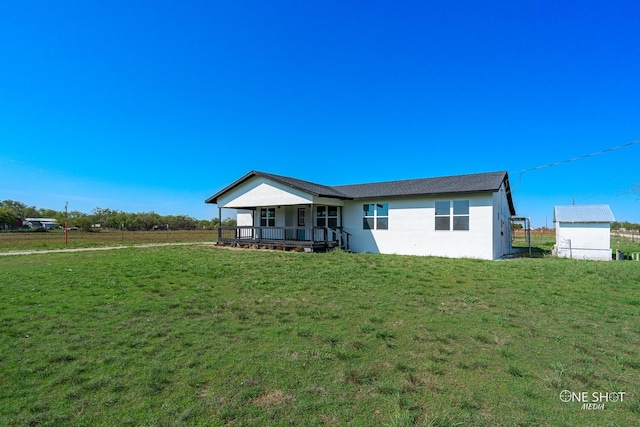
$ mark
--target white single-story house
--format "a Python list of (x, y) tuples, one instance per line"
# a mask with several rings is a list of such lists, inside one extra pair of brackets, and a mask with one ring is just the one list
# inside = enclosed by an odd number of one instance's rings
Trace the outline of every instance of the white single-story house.
[(582, 205), (554, 206), (554, 221), (556, 232), (556, 243), (554, 251), (560, 257), (579, 259), (610, 261), (612, 257), (610, 241), (610, 224), (616, 220), (608, 204), (598, 204), (596, 205)]
[(253, 170), (207, 199), (206, 203), (217, 204), (220, 211), (224, 208), (237, 209), (237, 227), (219, 227), (219, 243), (297, 247), (309, 250), (339, 247), (356, 252), (498, 259), (512, 252), (509, 218), (516, 214), (506, 171), (421, 179), (334, 186), (327, 186), (288, 177)]

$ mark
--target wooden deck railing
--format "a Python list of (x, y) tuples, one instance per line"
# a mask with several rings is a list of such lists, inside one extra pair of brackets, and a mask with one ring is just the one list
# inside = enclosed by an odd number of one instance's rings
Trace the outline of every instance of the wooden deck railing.
[(269, 244), (269, 243), (294, 245), (298, 244), (303, 245), (323, 244), (327, 246), (334, 245), (345, 249), (349, 249), (349, 234), (341, 228), (317, 227), (267, 227), (245, 226), (236, 226), (232, 227), (218, 227), (218, 241), (222, 243), (255, 244)]

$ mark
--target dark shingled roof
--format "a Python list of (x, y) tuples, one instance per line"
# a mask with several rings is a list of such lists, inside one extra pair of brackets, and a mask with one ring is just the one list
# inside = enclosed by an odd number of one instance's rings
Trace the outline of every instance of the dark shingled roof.
[(252, 171), (206, 200), (206, 203), (216, 203), (218, 197), (240, 184), (255, 176), (261, 176), (282, 184), (305, 192), (318, 197), (324, 197), (355, 200), (360, 199), (444, 195), (498, 191), (503, 183), (505, 183), (511, 213), (515, 214), (513, 203), (509, 186), (508, 175), (506, 171), (491, 172), (431, 178), (403, 180), (351, 185), (330, 186), (322, 185), (294, 178), (256, 171)]
[(314, 183), (294, 178), (261, 172), (256, 172), (256, 174), (266, 177), (283, 184), (306, 192), (319, 197), (331, 197), (343, 199), (351, 198), (340, 191), (335, 187), (332, 187)]
[(499, 190), (506, 176), (506, 172), (499, 172), (483, 173), (442, 177), (394, 181), (364, 184), (335, 186), (333, 188), (347, 195), (353, 199), (362, 199), (376, 197), (391, 197), (433, 195), (464, 193), (493, 192)]

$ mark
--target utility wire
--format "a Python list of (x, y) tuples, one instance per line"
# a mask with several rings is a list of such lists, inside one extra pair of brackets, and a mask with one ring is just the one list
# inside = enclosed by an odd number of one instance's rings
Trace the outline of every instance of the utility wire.
[(592, 157), (623, 148), (640, 143), (640, 139), (625, 144), (609, 148), (596, 152), (580, 156), (565, 160), (544, 165), (531, 168), (525, 169), (518, 171), (520, 174), (527, 172), (555, 166), (579, 160), (590, 157)]
[(521, 182), (523, 174), (527, 172), (538, 170), (560, 165), (591, 157), (597, 156), (602, 154), (620, 149), (640, 143), (640, 139), (621, 145), (609, 148), (596, 152), (576, 157), (569, 159), (556, 162), (544, 165), (531, 168), (523, 169), (514, 173), (519, 173), (519, 178), (517, 186), (519, 186)]

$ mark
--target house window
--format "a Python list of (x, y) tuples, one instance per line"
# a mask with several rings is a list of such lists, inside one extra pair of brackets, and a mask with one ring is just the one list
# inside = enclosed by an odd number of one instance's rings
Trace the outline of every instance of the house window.
[(374, 204), (363, 204), (363, 229), (368, 230), (387, 230), (389, 225), (388, 212), (388, 203), (378, 203)]
[(436, 201), (435, 206), (435, 230), (451, 230), (453, 225), (453, 230), (469, 230), (469, 200), (456, 200), (454, 201)]
[(300, 208), (299, 210), (298, 208), (298, 226), (305, 226), (305, 216), (306, 216), (304, 208)]
[(338, 228), (338, 206), (317, 206), (316, 211), (316, 226), (321, 227)]
[(457, 201), (453, 201), (453, 230), (469, 230), (469, 200), (459, 200)]
[(275, 208), (261, 208), (260, 213), (260, 226), (263, 227), (274, 227), (275, 225)]
[(316, 211), (316, 226), (321, 227), (326, 227), (326, 219), (327, 213), (326, 206), (317, 206)]
[(334, 229), (338, 227), (338, 207), (336, 206), (328, 206), (327, 217), (327, 219), (328, 227)]
[(435, 230), (450, 230), (450, 201), (435, 201)]

